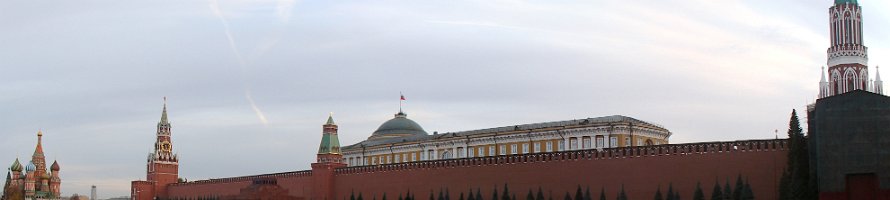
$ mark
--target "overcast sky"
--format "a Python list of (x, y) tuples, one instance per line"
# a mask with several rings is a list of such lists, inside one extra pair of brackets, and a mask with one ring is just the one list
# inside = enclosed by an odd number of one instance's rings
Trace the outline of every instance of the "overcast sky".
[[(405, 111), (429, 132), (445, 132), (612, 115), (623, 115), (660, 124), (672, 131), (671, 143), (773, 138), (776, 128), (784, 136), (791, 109), (802, 109), (816, 97), (821, 65), (825, 65), (828, 43), (828, 9), (833, 1), (718, 0), (561, 1), (295, 1), (291, 0), (229, 1), (0, 1), (0, 165), (9, 166), (17, 156), (27, 163), (35, 147), (37, 129), (45, 130), (44, 147), (48, 161), (60, 160), (63, 195), (89, 194), (90, 185), (97, 185), (100, 199), (128, 195), (129, 181), (145, 179), (146, 155), (152, 150), (164, 96), (168, 97), (174, 147), (180, 156), (180, 176), (192, 180), (310, 169), (321, 134), (321, 125), (331, 111), (340, 127), (341, 146), (360, 142), (398, 110), (399, 92), (405, 93)], [(890, 7), (889, 1), (863, 0), (865, 35), (873, 74), (875, 65), (887, 63), (890, 46), (890, 14), (877, 9)]]

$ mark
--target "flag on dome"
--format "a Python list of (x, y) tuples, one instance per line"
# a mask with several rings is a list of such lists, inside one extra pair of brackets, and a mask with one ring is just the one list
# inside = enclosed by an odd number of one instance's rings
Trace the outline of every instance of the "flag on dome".
[(400, 100), (405, 100), (407, 99), (403, 96), (405, 95), (400, 94)]

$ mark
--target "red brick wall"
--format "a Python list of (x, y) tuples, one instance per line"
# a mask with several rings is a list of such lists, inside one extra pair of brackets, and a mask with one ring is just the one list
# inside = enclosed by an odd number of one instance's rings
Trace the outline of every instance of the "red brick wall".
[(310, 171), (299, 171), (297, 172), (290, 172), (274, 174), (216, 179), (198, 181), (186, 183), (172, 184), (167, 188), (171, 198), (190, 198), (238, 195), (241, 189), (249, 186), (257, 178), (276, 178), (278, 185), (287, 190), (290, 195), (298, 197), (305, 197), (311, 195), (312, 175)]
[[(501, 193), (504, 183), (508, 183), (511, 191), (519, 198), (524, 198), (529, 189), (537, 190), (540, 185), (548, 196), (552, 192), (554, 199), (562, 199), (567, 191), (573, 194), (578, 185), (591, 188), (592, 197), (598, 197), (601, 186), (606, 188), (607, 198), (613, 199), (622, 183), (630, 199), (651, 199), (659, 185), (664, 194), (671, 183), (684, 199), (691, 198), (697, 181), (701, 181), (704, 194), (709, 197), (716, 179), (723, 186), (728, 178), (733, 186), (739, 173), (749, 180), (756, 199), (776, 199), (776, 190), (779, 178), (786, 162), (785, 140), (759, 140), (751, 141), (665, 145), (611, 149), (599, 152), (592, 150), (552, 153), (445, 160), (374, 166), (341, 168), (334, 171), (334, 200), (348, 199), (351, 192), (362, 193), (365, 199), (379, 198), (385, 192), (390, 199), (396, 199), (410, 189), (416, 198), (426, 199), (432, 189), (438, 194), (439, 189), (448, 188), (452, 199), (457, 199), (460, 193), (471, 189), (481, 188), (485, 199), (491, 198), (491, 190), (496, 186)], [(188, 198), (236, 195), (256, 178), (275, 177), (279, 185), (288, 190), (290, 195), (309, 199), (313, 189), (314, 180), (310, 171), (207, 180), (171, 185), (168, 190), (172, 198)]]
[[(703, 152), (694, 150), (696, 144), (660, 146), (691, 153), (660, 154), (635, 156), (611, 156), (607, 153), (593, 154), (589, 151), (543, 156), (521, 156), (425, 162), (421, 164), (406, 164), (377, 167), (357, 167), (340, 169), (335, 181), (336, 199), (348, 198), (351, 192), (362, 193), (365, 199), (380, 198), (384, 192), (393, 200), (410, 189), (416, 198), (426, 199), (432, 189), (438, 195), (439, 189), (448, 188), (452, 199), (457, 199), (461, 192), (467, 193), (469, 188), (480, 188), (485, 199), (491, 198), (491, 191), (496, 185), (502, 193), (504, 183), (508, 183), (510, 191), (518, 198), (524, 198), (530, 188), (535, 191), (542, 186), (546, 197), (552, 192), (554, 199), (562, 199), (567, 191), (573, 195), (578, 186), (590, 187), (593, 198), (599, 197), (600, 187), (605, 187), (607, 198), (614, 199), (622, 183), (630, 199), (651, 199), (660, 185), (663, 195), (671, 182), (682, 198), (691, 198), (697, 181), (701, 181), (704, 194), (709, 198), (716, 178), (723, 187), (728, 177), (733, 187), (739, 174), (748, 179), (757, 199), (776, 199), (776, 188), (786, 161), (785, 148), (746, 150), (742, 147), (726, 152)], [(646, 154), (637, 150), (633, 155)]]
[(151, 200), (153, 199), (155, 195), (154, 190), (154, 184), (153, 182), (145, 181), (132, 181), (131, 184), (131, 196), (132, 194), (134, 200)]

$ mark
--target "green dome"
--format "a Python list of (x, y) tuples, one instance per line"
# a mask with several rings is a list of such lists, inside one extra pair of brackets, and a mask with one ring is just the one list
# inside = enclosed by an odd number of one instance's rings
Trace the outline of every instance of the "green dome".
[(837, 5), (842, 4), (848, 4), (846, 3), (854, 4), (858, 4), (857, 0), (835, 0), (835, 4)]
[(406, 114), (402, 112), (398, 112), (394, 118), (387, 121), (382, 124), (377, 130), (373, 132), (371, 138), (390, 137), (398, 137), (418, 135), (427, 135), (423, 128), (417, 123), (412, 120), (408, 119)]

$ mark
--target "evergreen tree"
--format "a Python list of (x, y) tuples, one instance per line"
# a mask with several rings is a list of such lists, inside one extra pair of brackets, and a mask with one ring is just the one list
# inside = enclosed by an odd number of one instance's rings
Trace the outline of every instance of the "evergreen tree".
[(510, 197), (509, 188), (508, 190), (508, 186), (505, 182), (504, 187), (504, 192), (503, 190), (502, 200), (513, 200)]
[(468, 200), (476, 200), (474, 193), (473, 193), (472, 189), (468, 190), (470, 191), (468, 195)]
[(460, 194), (459, 200), (464, 200), (464, 195), (462, 191)]
[(354, 193), (354, 189), (351, 193), (350, 198), (350, 200), (356, 200), (355, 194)]
[(438, 196), (438, 200), (446, 200), (442, 189), (441, 188)]
[(542, 189), (540, 186), (536, 196), (535, 200), (545, 200), (542, 190)]
[(584, 200), (592, 200), (591, 194), (590, 191), (589, 186), (588, 186), (585, 191), (584, 196)]
[(740, 174), (739, 173), (736, 183), (735, 188), (732, 194), (732, 199), (735, 200), (741, 200), (742, 192), (742, 191), (744, 188), (744, 183)]
[(627, 198), (624, 188), (624, 185), (622, 185), (618, 194), (616, 198), (618, 200), (628, 200), (628, 196)]
[(362, 193), (360, 192), (357, 198), (357, 200), (363, 200)]
[(720, 187), (719, 181), (715, 181), (715, 184), (713, 189), (711, 199), (709, 200), (723, 200), (723, 197), (722, 190)]
[(405, 196), (405, 200), (414, 200), (412, 195), (410, 191), (411, 190), (408, 190)]
[(387, 198), (386, 197), (386, 193), (384, 192), (382, 196), (382, 200), (386, 200)]
[(402, 194), (399, 194), (398, 200), (404, 200)]
[(433, 190), (430, 190), (430, 194), (429, 199), (431, 200), (435, 200), (434, 194)]
[(754, 196), (753, 191), (749, 183), (746, 178), (744, 189), (742, 195), (742, 200), (753, 200), (754, 198)]
[(730, 184), (728, 177), (727, 179), (724, 186), (723, 199), (726, 200), (732, 200), (732, 188)]
[(779, 190), (779, 200), (791, 200), (790, 195), (791, 197), (790, 182), (790, 175), (786, 169), (785, 172), (784, 170), (780, 179)]
[(815, 186), (809, 176), (809, 157), (807, 143), (807, 139), (804, 135), (798, 118), (795, 110), (792, 110), (792, 115), (789, 123), (788, 138), (789, 136), (790, 149), (788, 152), (788, 156), (786, 170), (783, 174), (782, 181), (780, 184), (780, 199), (816, 199), (816, 193)]
[(575, 200), (584, 200), (582, 190), (580, 186), (581, 185), (578, 185), (575, 195)]
[(569, 193), (567, 192), (566, 192), (564, 200), (572, 200), (572, 199)]
[(669, 186), (667, 193), (667, 195), (666, 200), (675, 200), (674, 197), (674, 193), (672, 185), (672, 183), (670, 183)]
[(512, 194), (512, 196), (511, 200), (517, 200), (515, 194)]
[(530, 188), (526, 197), (526, 200), (535, 200), (535, 198), (533, 194), (531, 189)]
[(681, 197), (679, 191), (678, 191), (674, 193), (673, 198), (673, 199), (677, 200), (681, 200)]
[(694, 192), (693, 196), (693, 200), (705, 200), (705, 198), (703, 192), (701, 188), (700, 182), (698, 182), (696, 186), (695, 192)]
[(660, 190), (660, 185), (657, 189), (656, 194), (655, 192), (654, 200), (664, 200), (663, 196)]
[(481, 190), (480, 188), (477, 188), (476, 199), (477, 200), (483, 200)]
[(493, 192), (492, 193), (493, 195), (492, 200), (499, 200), (498, 195), (497, 186), (495, 186), (495, 188)]
[(450, 192), (448, 188), (445, 188), (445, 200), (450, 200)]
[(601, 190), (600, 200), (607, 200), (606, 197), (604, 187), (602, 187)]

